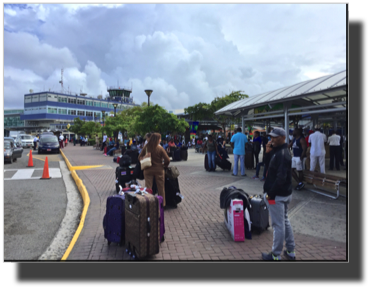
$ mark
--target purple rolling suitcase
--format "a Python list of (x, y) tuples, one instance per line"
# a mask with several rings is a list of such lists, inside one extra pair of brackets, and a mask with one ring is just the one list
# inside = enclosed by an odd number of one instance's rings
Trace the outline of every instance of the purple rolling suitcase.
[(125, 239), (125, 195), (114, 195), (107, 198), (106, 207), (106, 213), (103, 219), (104, 236), (108, 242), (109, 246), (111, 242), (118, 243), (119, 247), (124, 243)]
[(162, 242), (166, 239), (164, 237), (165, 231), (164, 214), (163, 198), (161, 196), (157, 196), (159, 203), (160, 208), (159, 209), (159, 213), (160, 231), (160, 242)]

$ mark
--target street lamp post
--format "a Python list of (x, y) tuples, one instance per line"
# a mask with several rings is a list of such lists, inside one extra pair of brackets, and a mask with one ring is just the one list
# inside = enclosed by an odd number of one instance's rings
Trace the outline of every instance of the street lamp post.
[(119, 104), (114, 103), (116, 104), (113, 104), (114, 108), (114, 115), (116, 118), (116, 109), (118, 105)]
[(150, 89), (146, 90), (145, 91), (146, 95), (147, 93), (148, 99), (148, 108), (150, 105), (150, 95), (152, 94), (153, 90), (148, 90)]
[(100, 111), (102, 112), (103, 124), (103, 128), (104, 126), (104, 121), (105, 111), (104, 110)]

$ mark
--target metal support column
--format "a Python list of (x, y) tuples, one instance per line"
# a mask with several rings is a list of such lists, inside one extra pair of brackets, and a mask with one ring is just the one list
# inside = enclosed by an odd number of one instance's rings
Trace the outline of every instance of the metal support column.
[(284, 104), (284, 127), (286, 135), (286, 143), (289, 144), (289, 120), (288, 111), (289, 105), (286, 101)]
[(245, 134), (245, 128), (244, 117), (242, 117), (242, 133)]

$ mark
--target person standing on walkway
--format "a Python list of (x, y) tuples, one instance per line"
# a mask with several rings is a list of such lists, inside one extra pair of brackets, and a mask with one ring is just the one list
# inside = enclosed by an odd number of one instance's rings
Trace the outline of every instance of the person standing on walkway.
[(292, 163), (292, 175), (298, 184), (295, 189), (296, 190), (300, 190), (304, 188), (303, 177), (303, 159), (305, 158), (306, 154), (307, 146), (306, 141), (304, 138), (300, 129), (295, 129), (293, 133), (294, 136), (292, 141), (289, 145), (288, 147), (292, 147), (293, 152)]
[(105, 146), (107, 145), (107, 136), (104, 132), (103, 137), (102, 145), (101, 150), (102, 151), (103, 151)]
[(328, 139), (327, 143), (328, 141), (330, 152), (330, 164), (329, 169), (333, 171), (334, 165), (334, 160), (335, 162), (335, 166), (336, 170), (340, 171), (341, 148), (341, 136), (337, 135), (335, 130), (333, 130), (332, 134)]
[(63, 138), (62, 132), (59, 137), (59, 141), (60, 147), (61, 148), (63, 149), (64, 147), (63, 146), (63, 142), (64, 136)]
[(242, 129), (239, 127), (237, 130), (236, 134), (233, 135), (230, 142), (233, 149), (234, 159), (234, 161), (233, 176), (237, 176), (238, 170), (238, 163), (240, 159), (240, 166), (241, 176), (246, 176), (245, 171), (245, 146), (248, 141), (246, 136), (242, 133)]
[(161, 139), (161, 135), (158, 133), (152, 133), (147, 144), (144, 147), (139, 155), (139, 161), (142, 161), (144, 157), (150, 155), (151, 159), (152, 166), (144, 170), (145, 187), (152, 189), (153, 185), (153, 179), (155, 179), (157, 186), (158, 191), (158, 195), (163, 197), (163, 206), (166, 206), (165, 193), (165, 168), (169, 167), (170, 161), (169, 157), (164, 149), (160, 144)]
[(36, 150), (37, 146), (38, 139), (37, 134), (34, 138), (33, 143), (34, 141), (34, 150)]
[(262, 142), (262, 138), (261, 140), (260, 134), (257, 130), (256, 132), (255, 130), (253, 140), (252, 139), (253, 144), (253, 155), (255, 162), (254, 168), (255, 170), (259, 162), (259, 156), (261, 148)]
[(328, 141), (325, 134), (321, 133), (317, 125), (314, 133), (309, 136), (309, 140), (307, 141), (311, 144), (310, 153), (310, 161), (311, 159), (310, 167), (310, 171), (314, 171), (318, 160), (320, 168), (320, 173), (325, 173), (325, 153), (326, 155), (324, 143)]
[(204, 148), (205, 150), (207, 146), (207, 148), (208, 164), (209, 168), (208, 172), (212, 172), (216, 170), (215, 155), (217, 154), (219, 158), (220, 156), (217, 145), (215, 141), (214, 140), (212, 135), (210, 135), (204, 146)]
[(95, 141), (96, 145), (96, 149), (99, 148), (99, 139), (98, 134), (96, 134)]
[(284, 242), (286, 243), (286, 249), (283, 254), (289, 259), (295, 260), (295, 243), (292, 228), (288, 216), (288, 207), (292, 197), (291, 155), (286, 142), (286, 133), (284, 129), (280, 128), (275, 128), (269, 134), (271, 138), (270, 145), (267, 146), (267, 153), (271, 153), (272, 147), (274, 151), (269, 163), (268, 172), (264, 185), (264, 200), (268, 208), (270, 214), (273, 231), (273, 242), (272, 251), (268, 253), (262, 253), (263, 260), (281, 260), (281, 254)]

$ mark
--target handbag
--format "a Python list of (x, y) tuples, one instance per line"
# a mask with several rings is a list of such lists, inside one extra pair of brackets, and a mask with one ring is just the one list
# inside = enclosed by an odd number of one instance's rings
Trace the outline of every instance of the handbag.
[[(145, 170), (145, 169), (150, 167), (152, 166), (151, 157), (149, 156), (145, 156), (140, 162), (141, 166), (141, 170)], [(146, 150), (146, 154), (148, 154), (147, 149)]]
[(180, 175), (179, 171), (176, 166), (172, 166), (165, 169), (165, 177), (166, 177), (170, 179), (174, 179), (178, 178), (179, 174)]

